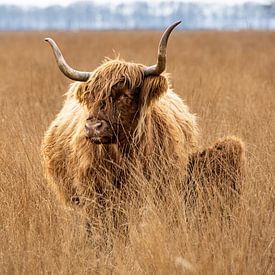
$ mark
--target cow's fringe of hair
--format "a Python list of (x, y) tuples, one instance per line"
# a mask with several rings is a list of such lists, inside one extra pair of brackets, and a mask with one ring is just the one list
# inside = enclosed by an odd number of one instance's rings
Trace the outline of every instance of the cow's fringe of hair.
[(86, 85), (93, 88), (93, 90), (88, 90), (84, 91), (83, 95), (84, 97), (91, 94), (91, 93), (97, 95), (103, 93), (105, 97), (107, 97), (112, 87), (120, 81), (128, 85), (129, 89), (132, 89), (140, 86), (143, 80), (144, 76), (143, 70), (145, 66), (133, 63), (128, 63), (125, 67), (125, 61), (117, 59), (118, 60), (110, 60), (104, 63), (95, 70), (91, 78), (87, 81)]

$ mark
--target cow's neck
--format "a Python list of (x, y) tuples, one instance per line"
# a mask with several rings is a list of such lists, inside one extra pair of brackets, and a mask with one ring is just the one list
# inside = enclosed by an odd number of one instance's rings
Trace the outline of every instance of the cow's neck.
[(130, 149), (131, 147), (129, 143), (127, 142), (123, 143), (117, 143), (109, 145), (103, 145), (105, 153), (105, 158), (108, 160), (112, 161), (117, 164), (119, 165), (123, 163), (122, 162), (129, 158), (130, 154), (131, 156), (131, 151)]

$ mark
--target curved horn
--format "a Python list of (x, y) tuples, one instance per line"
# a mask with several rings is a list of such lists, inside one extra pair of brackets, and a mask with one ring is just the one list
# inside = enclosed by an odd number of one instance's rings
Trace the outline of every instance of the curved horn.
[(157, 64), (146, 68), (144, 72), (145, 77), (146, 76), (153, 75), (159, 75), (165, 70), (166, 66), (166, 53), (167, 43), (170, 35), (172, 31), (175, 27), (181, 23), (181, 21), (178, 21), (168, 27), (163, 34), (160, 41), (158, 49), (158, 55)]
[(64, 75), (71, 79), (76, 81), (80, 81), (84, 82), (88, 80), (91, 75), (91, 73), (89, 72), (84, 72), (78, 71), (70, 67), (66, 62), (60, 50), (54, 40), (50, 38), (45, 38), (45, 41), (49, 43), (52, 48), (59, 68)]

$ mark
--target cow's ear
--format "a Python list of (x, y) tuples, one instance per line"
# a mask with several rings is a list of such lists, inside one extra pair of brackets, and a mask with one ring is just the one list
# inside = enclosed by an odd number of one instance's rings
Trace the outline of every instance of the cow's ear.
[(141, 87), (140, 96), (140, 102), (141, 106), (148, 106), (153, 102), (156, 100), (163, 94), (167, 91), (168, 87), (168, 81), (166, 77), (161, 75), (159, 76), (151, 76), (145, 77), (143, 83)]
[(74, 91), (75, 91), (74, 94), (75, 98), (80, 102), (82, 103), (84, 99), (85, 92), (87, 92), (88, 86), (89, 85), (85, 82), (86, 83), (78, 83), (78, 84)]

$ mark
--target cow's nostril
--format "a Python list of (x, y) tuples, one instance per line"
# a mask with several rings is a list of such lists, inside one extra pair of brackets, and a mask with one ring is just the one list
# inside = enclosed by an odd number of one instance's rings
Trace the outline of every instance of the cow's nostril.
[(102, 127), (103, 122), (102, 124), (102, 122), (98, 122), (94, 124), (92, 128), (95, 130), (99, 131)]

